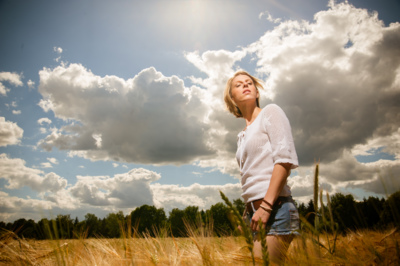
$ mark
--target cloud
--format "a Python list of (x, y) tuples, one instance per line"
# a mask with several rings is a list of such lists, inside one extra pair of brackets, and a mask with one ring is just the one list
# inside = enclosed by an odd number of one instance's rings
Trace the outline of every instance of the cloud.
[(11, 112), (15, 115), (18, 115), (22, 113), (21, 110), (14, 110)]
[(35, 84), (35, 82), (31, 80), (28, 80), (27, 84), (29, 89), (33, 89)]
[(23, 133), (24, 131), (15, 123), (8, 121), (5, 120), (5, 117), (0, 117), (0, 148), (1, 146), (14, 145), (20, 143), (20, 139), (23, 137)]
[(41, 163), (41, 167), (44, 168), (52, 168), (53, 167), (51, 163), (49, 162), (43, 162), (45, 163)]
[(54, 131), (38, 144), (48, 152), (54, 147), (63, 150), (71, 150), (70, 154), (82, 156), (94, 160), (115, 160), (127, 162), (162, 164), (170, 163), (179, 164), (189, 163), (200, 158), (209, 156), (215, 153), (214, 149), (207, 145), (207, 133), (209, 126), (204, 122), (207, 109), (201, 98), (201, 89), (196, 87), (186, 88), (182, 80), (175, 76), (169, 77), (164, 76), (153, 68), (146, 69), (142, 71), (132, 79), (125, 80), (115, 76), (100, 77), (95, 75), (78, 63), (67, 66), (59, 66), (54, 69), (44, 69), (39, 73), (40, 77), (39, 91), (43, 97), (39, 105), (46, 111), (52, 110), (56, 117), (75, 122)]
[(37, 220), (41, 219), (44, 211), (52, 209), (56, 206), (53, 202), (45, 201), (38, 199), (25, 199), (13, 196), (10, 196), (7, 192), (0, 191), (0, 220), (5, 222), (9, 221), (10, 222), (14, 221), (20, 218), (33, 219)]
[(48, 161), (53, 164), (59, 164), (58, 160), (55, 158), (47, 158)]
[(239, 198), (242, 192), (240, 184), (210, 185), (201, 185), (196, 183), (186, 187), (175, 185), (162, 185), (157, 183), (150, 185), (154, 195), (154, 199), (156, 206), (163, 207), (165, 208), (167, 212), (170, 211), (174, 208), (183, 209), (188, 206), (197, 206), (201, 209), (208, 209), (215, 204), (222, 201), (219, 191), (221, 191), (232, 201)]
[(52, 192), (56, 192), (66, 187), (67, 181), (63, 178), (53, 173), (44, 174), (43, 171), (31, 168), (25, 166), (26, 162), (21, 159), (16, 159), (10, 158), (4, 153), (0, 155), (0, 163), (2, 166), (0, 169), (0, 178), (4, 179), (9, 183), (4, 186), (8, 189), (18, 189), (26, 186), (43, 193), (48, 191)]
[(6, 72), (0, 72), (0, 95), (7, 96), (5, 95), (11, 90), (3, 85), (3, 81), (7, 82), (17, 87), (23, 85), (23, 83), (21, 80), (21, 75), (16, 73)]
[(112, 177), (106, 176), (77, 176), (77, 182), (73, 185), (68, 185), (66, 180), (54, 173), (45, 174), (40, 170), (26, 167), (24, 160), (8, 158), (6, 154), (0, 154), (0, 162), (3, 167), (0, 170), (0, 176), (8, 181), (6, 188), (14, 190), (26, 186), (40, 192), (37, 199), (25, 199), (11, 196), (7, 193), (0, 191), (0, 221), (11, 221), (23, 217), (27, 217), (38, 220), (49, 215), (66, 214), (71, 214), (72, 217), (77, 216), (81, 219), (89, 212), (103, 217), (109, 213), (121, 210), (127, 213), (145, 204), (154, 205), (168, 212), (175, 208), (183, 209), (189, 205), (198, 206), (202, 209), (207, 209), (218, 202), (222, 202), (218, 191), (223, 191), (228, 198), (232, 200), (239, 198), (241, 193), (240, 184), (212, 185), (202, 185), (196, 184), (186, 187), (175, 185), (163, 185), (155, 182), (161, 178), (160, 174), (146, 169), (140, 168), (133, 169), (126, 173), (117, 174)]
[[(262, 105), (274, 102), (281, 106), (289, 118), (301, 167), (298, 175), (289, 179), (293, 194), (301, 201), (309, 201), (313, 192), (313, 175), (308, 173), (315, 160), (321, 160), (321, 188), (331, 193), (344, 192), (349, 189), (358, 188), (368, 193), (382, 196), (400, 189), (395, 177), (399, 175), (400, 119), (400, 45), (394, 45), (400, 43), (400, 23), (393, 23), (386, 28), (376, 13), (371, 13), (363, 9), (358, 9), (347, 3), (336, 4), (331, 2), (329, 9), (316, 13), (314, 22), (300, 21), (283, 21), (272, 30), (265, 33), (259, 40), (236, 52), (222, 51), (208, 51), (201, 55), (196, 52), (186, 54), (186, 58), (209, 77), (203, 78), (191, 78), (193, 82), (207, 88), (213, 97), (208, 121), (214, 131), (209, 140), (217, 148), (218, 160), (212, 158), (198, 161), (197, 165), (204, 167), (211, 167), (238, 177), (236, 162), (234, 160), (236, 149), (236, 136), (245, 124), (222, 109), (222, 92), (227, 78), (245, 56), (250, 56), (257, 65), (255, 72), (257, 76), (265, 80), (265, 89), (260, 96)], [(354, 156), (373, 152), (379, 150), (395, 156), (396, 161), (382, 161), (366, 164), (359, 163)]]
[(44, 123), (49, 124), (53, 123), (52, 122), (49, 118), (41, 118), (36, 122), (40, 125), (43, 125)]
[(132, 208), (138, 207), (145, 204), (153, 205), (153, 193), (150, 187), (150, 183), (160, 179), (160, 175), (152, 171), (141, 168), (137, 169), (134, 169), (124, 174), (118, 174), (113, 177), (103, 176), (78, 176), (77, 179), (78, 179), (77, 183), (70, 188), (71, 194), (81, 202), (87, 204), (95, 206), (110, 206), (115, 209)]
[(266, 33), (256, 42), (248, 46), (248, 51), (257, 57), (257, 72), (268, 77), (266, 84), (267, 90), (272, 91), (274, 95), (273, 100), (285, 110), (291, 122), (300, 163), (309, 165), (319, 158), (323, 162), (332, 162), (342, 155), (344, 150), (350, 149), (356, 145), (362, 144), (375, 137), (390, 136), (396, 132), (400, 125), (400, 88), (398, 82), (400, 70), (400, 45), (394, 45), (400, 43), (400, 23), (395, 23), (387, 27), (377, 18), (377, 14), (343, 3), (341, 4), (332, 4), (328, 10), (316, 13), (314, 22), (284, 21), (273, 30)]
[(60, 47), (53, 47), (54, 52), (55, 52), (59, 54), (61, 54), (63, 51), (64, 50)]
[(259, 19), (263, 19), (261, 18), (266, 17), (267, 20), (273, 23), (279, 23), (283, 20), (279, 18), (273, 18), (273, 16), (267, 11), (263, 12), (262, 11), (259, 15)]

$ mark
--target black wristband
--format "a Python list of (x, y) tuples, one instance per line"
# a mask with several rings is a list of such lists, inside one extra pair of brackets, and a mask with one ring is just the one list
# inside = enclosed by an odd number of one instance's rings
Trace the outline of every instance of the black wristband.
[(274, 206), (268, 202), (264, 199), (262, 201), (268, 205), (268, 206), (272, 208)]

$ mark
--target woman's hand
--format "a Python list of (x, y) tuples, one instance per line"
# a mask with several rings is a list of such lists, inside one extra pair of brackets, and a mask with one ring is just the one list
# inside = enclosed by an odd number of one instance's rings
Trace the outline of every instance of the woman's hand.
[(259, 231), (258, 224), (258, 222), (261, 218), (264, 228), (270, 216), (270, 212), (265, 210), (264, 209), (260, 207), (254, 214), (251, 220), (251, 222), (250, 226), (253, 231)]

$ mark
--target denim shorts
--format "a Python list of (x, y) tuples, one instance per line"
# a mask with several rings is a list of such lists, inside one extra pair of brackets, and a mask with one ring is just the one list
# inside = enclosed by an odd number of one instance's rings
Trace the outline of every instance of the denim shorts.
[[(279, 197), (276, 203), (273, 207), (268, 221), (267, 222), (266, 229), (267, 235), (291, 235), (289, 234), (299, 235), (299, 214), (291, 196), (287, 197)], [(247, 213), (247, 222), (251, 223), (251, 219), (254, 214)], [(257, 231), (253, 231), (253, 238), (257, 238)]]

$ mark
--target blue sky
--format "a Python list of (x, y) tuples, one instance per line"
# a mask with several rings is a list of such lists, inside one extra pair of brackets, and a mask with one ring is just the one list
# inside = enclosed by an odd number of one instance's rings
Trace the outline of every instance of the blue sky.
[(236, 136), (245, 123), (226, 112), (222, 100), (223, 87), (228, 77), (238, 69), (244, 69), (264, 80), (265, 88), (261, 96), (262, 106), (274, 102), (281, 106), (290, 120), (301, 167), (294, 171), (288, 181), (296, 201), (307, 202), (311, 199), (313, 164), (320, 159), (321, 188), (330, 193), (352, 193), (359, 200), (370, 195), (382, 197), (399, 190), (400, 156), (400, 46), (399, 1), (255, 1), (160, 0), (140, 1), (4, 1), (0, 2), (0, 130), (0, 220), (11, 221), (22, 217), (36, 219), (59, 214), (70, 214), (81, 219), (89, 212), (101, 217), (120, 210), (127, 213), (144, 204), (150, 204), (167, 210), (195, 205), (205, 209), (220, 201), (218, 190), (222, 190), (232, 199), (239, 198), (241, 190), (235, 158)]

